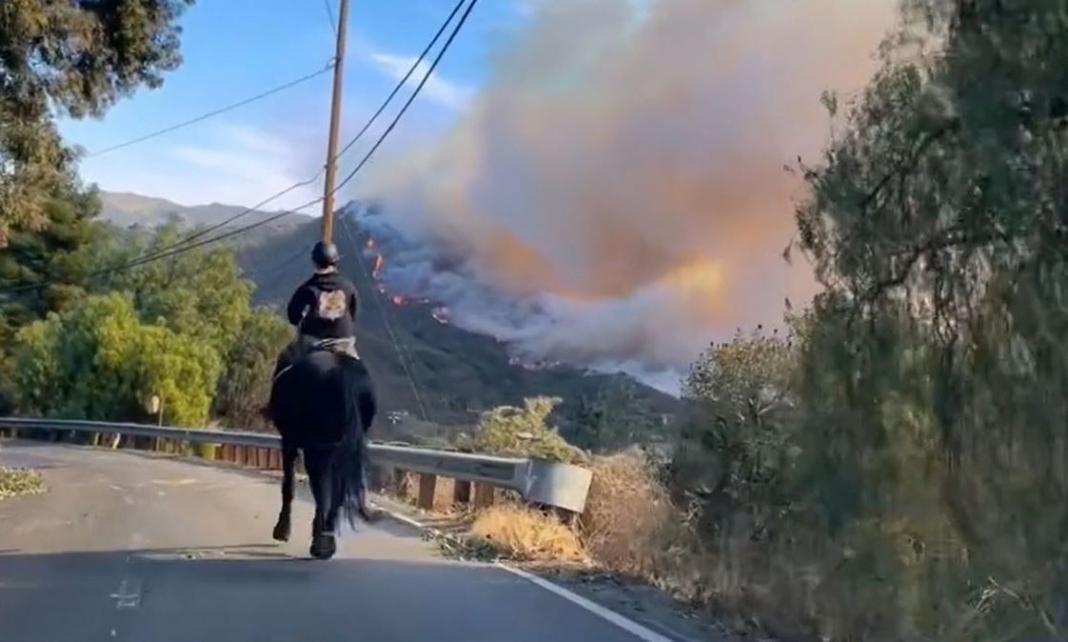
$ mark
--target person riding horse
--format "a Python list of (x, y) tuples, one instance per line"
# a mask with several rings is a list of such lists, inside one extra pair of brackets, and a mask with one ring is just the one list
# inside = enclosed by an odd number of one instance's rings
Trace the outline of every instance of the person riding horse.
[(338, 268), (340, 257), (336, 246), (331, 243), (318, 242), (313, 249), (312, 258), (316, 268), (314, 274), (297, 289), (287, 305), (287, 314), (289, 322), (298, 328), (299, 335), (295, 343), (284, 351), (275, 372), (275, 376), (311, 349), (325, 349), (359, 359), (355, 337), (358, 302), (356, 289), (353, 283), (339, 273)]
[[(287, 318), (298, 329), (298, 337), (278, 356), (272, 384), (272, 398), (264, 409), (264, 416), (272, 420), (282, 435), (287, 475), (283, 482), (284, 509), (275, 532), (276, 539), (288, 539), (288, 503), (291, 499), (291, 471), (295, 454), (292, 444), (308, 438), (309, 423), (324, 420), (329, 423), (343, 422), (336, 428), (346, 434), (349, 428), (348, 421), (356, 421), (359, 427), (356, 439), (359, 443), (353, 452), (358, 452), (359, 481), (355, 483), (356, 511), (365, 521), (376, 521), (380, 515), (366, 504), (366, 447), (362, 445), (375, 413), (373, 395), (369, 379), (356, 349), (355, 331), (358, 304), (356, 286), (338, 272), (339, 252), (332, 243), (318, 242), (312, 250), (315, 273), (298, 288), (287, 305)], [(324, 540), (313, 547), (313, 555), (330, 557), (333, 550), (333, 528), (338, 506), (335, 499), (334, 512), (327, 511), (324, 523), (320, 525)], [(312, 449), (312, 457), (305, 451), (306, 466), (318, 468), (321, 451)], [(324, 484), (339, 482), (336, 474), (334, 482), (329, 482), (327, 470), (316, 476)], [(333, 399), (338, 387), (354, 399)], [(325, 357), (325, 353), (333, 354), (342, 361), (334, 364), (317, 356)], [(312, 484), (317, 503), (318, 516), (321, 492)], [(341, 362), (351, 360), (348, 367)], [(315, 407), (300, 408), (309, 404)]]

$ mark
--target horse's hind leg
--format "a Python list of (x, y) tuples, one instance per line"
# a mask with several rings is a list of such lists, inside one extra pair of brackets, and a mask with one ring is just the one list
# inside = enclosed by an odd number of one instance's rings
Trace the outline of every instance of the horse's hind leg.
[(295, 462), (297, 454), (297, 449), (283, 443), (282, 452), (283, 461), (282, 496), (282, 503), (278, 519), (273, 531), (273, 538), (278, 541), (288, 541), (291, 533), (291, 509), (294, 493)]
[(319, 559), (329, 559), (336, 551), (336, 543), (333, 527), (328, 518), (334, 502), (334, 482), (331, 468), (333, 452), (330, 447), (305, 448), (305, 464), (315, 503), (315, 510), (312, 527), (312, 542), (310, 550), (311, 555)]

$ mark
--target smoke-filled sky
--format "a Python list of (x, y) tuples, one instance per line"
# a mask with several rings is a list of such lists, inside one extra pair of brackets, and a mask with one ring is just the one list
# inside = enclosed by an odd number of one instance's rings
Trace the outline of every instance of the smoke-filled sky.
[(496, 53), (493, 75), (454, 128), (444, 137), (377, 172), (371, 192), (385, 201), (388, 222), (421, 248), (394, 257), (387, 276), (450, 303), (459, 322), (510, 339), (529, 355), (600, 367), (623, 367), (670, 383), (707, 343), (760, 323), (773, 326), (781, 320), (785, 298), (802, 305), (815, 291), (810, 269), (802, 260), (789, 268), (781, 253), (793, 235), (793, 204), (801, 194), (799, 181), (783, 169), (799, 156), (815, 161), (829, 134), (830, 122), (818, 98), (825, 88), (852, 96), (875, 70), (874, 49), (896, 19), (893, 0), (664, 0), (641, 3), (610, 0), (541, 3), (522, 37)]

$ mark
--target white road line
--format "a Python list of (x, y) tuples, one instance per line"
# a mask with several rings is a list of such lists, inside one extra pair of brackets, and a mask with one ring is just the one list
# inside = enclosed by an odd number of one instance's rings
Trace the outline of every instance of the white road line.
[[(644, 642), (676, 642), (676, 641), (622, 615), (596, 603), (550, 581), (520, 569), (498, 562), (492, 565), (522, 578), (569, 601), (593, 614), (606, 620), (630, 633)], [(412, 518), (379, 505), (373, 504), (392, 518), (421, 530), (436, 534), (436, 530)]]
[(551, 592), (616, 625), (642, 640), (646, 642), (674, 642), (674, 640), (656, 632), (626, 617), (545, 579), (520, 569), (501, 563), (496, 563), (497, 567), (527, 580), (542, 588)]
[(116, 592), (111, 594), (111, 598), (117, 600), (116, 609), (132, 608), (136, 608), (140, 606), (141, 592), (141, 580), (134, 578), (126, 578), (121, 581)]

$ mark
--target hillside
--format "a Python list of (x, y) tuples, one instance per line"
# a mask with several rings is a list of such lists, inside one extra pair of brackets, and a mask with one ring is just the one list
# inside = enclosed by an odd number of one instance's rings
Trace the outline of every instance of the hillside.
[[(367, 259), (360, 260), (368, 237), (350, 222), (337, 226), (335, 240), (342, 254), (342, 271), (356, 283), (362, 307), (359, 317), (359, 348), (373, 375), (385, 411), (407, 411), (417, 416), (420, 399), (431, 421), (443, 424), (470, 424), (481, 410), (504, 404), (520, 404), (523, 398), (546, 393), (565, 399), (557, 414), (564, 433), (582, 411), (583, 402), (611, 395), (614, 400), (624, 399), (635, 411), (655, 418), (657, 423), (677, 410), (678, 400), (622, 374), (600, 374), (561, 365), (538, 369), (511, 361), (507, 346), (488, 336), (472, 333), (436, 319), (432, 302), (394, 300), (371, 276)], [(311, 273), (310, 250), (319, 236), (319, 221), (311, 221), (240, 253), (239, 258), (246, 275), (256, 283), (255, 302), (282, 308), (296, 286)], [(406, 363), (412, 378), (404, 372)]]
[[(145, 196), (138, 194), (100, 190), (99, 195), (102, 207), (101, 218), (121, 228), (139, 227), (152, 228), (174, 220), (184, 227), (197, 227), (214, 225), (245, 211), (247, 207), (215, 203), (191, 206), (181, 205), (165, 199)], [(274, 235), (290, 231), (308, 220), (307, 216), (291, 215), (271, 222), (238, 237), (241, 245), (255, 245)], [(243, 216), (231, 225), (223, 227), (220, 231), (226, 231), (236, 226), (252, 224), (273, 215), (273, 212), (253, 211)]]

